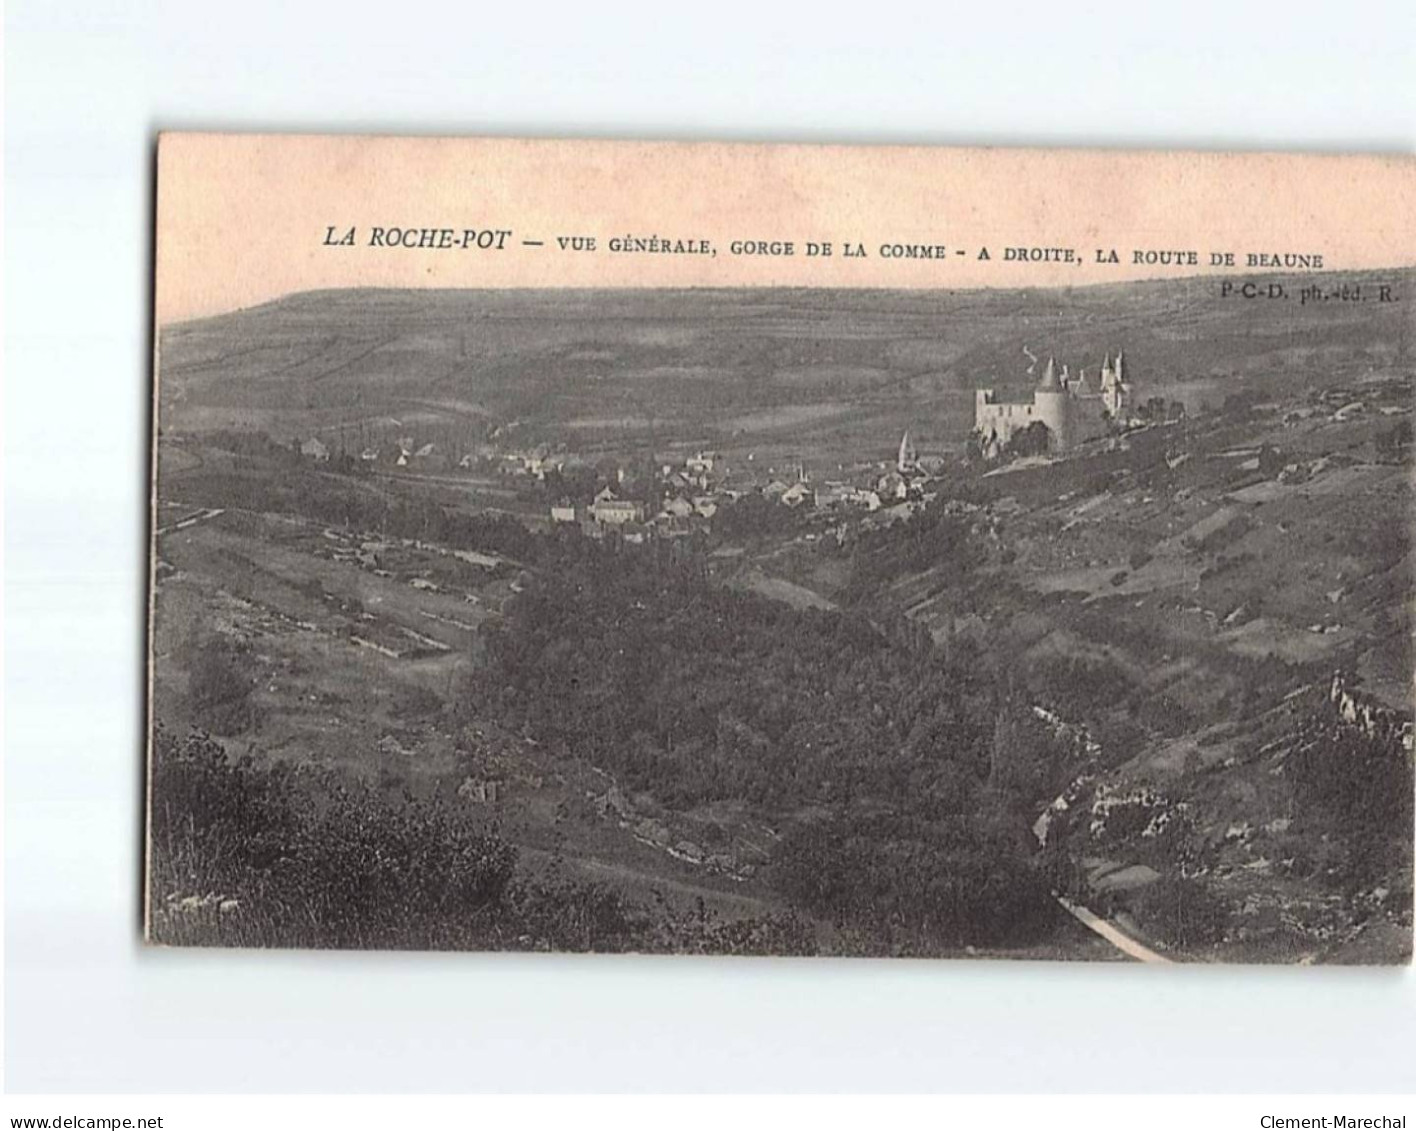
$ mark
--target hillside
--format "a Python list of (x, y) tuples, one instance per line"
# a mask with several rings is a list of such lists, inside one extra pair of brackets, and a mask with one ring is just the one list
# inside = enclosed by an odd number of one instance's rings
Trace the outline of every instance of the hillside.
[[(875, 583), (865, 596), (872, 606), (925, 623), (946, 650), (967, 639), (986, 647), (1010, 688), (1056, 728), (1082, 728), (1088, 743), (1072, 757), (1073, 779), (1035, 830), (1045, 846), (1064, 852), (1080, 891), (1142, 934), (1191, 953), (1254, 961), (1367, 960), (1410, 955), (1412, 585), (1409, 450), (1390, 443), (1411, 411), (1410, 371), (1368, 374), (1356, 381), (1144, 430), (1062, 459), (1019, 461), (968, 484), (959, 531), (983, 556), (972, 566), (945, 552), (921, 562), (898, 537), (862, 547)], [(1177, 936), (1176, 912), (1157, 902), (1181, 878), (1189, 882), (1188, 902), (1209, 907), (1215, 926), (1211, 938)]]
[[(431, 946), (1103, 957), (1113, 951), (1060, 908), (1056, 895), (1083, 905), (1157, 952), (1188, 960), (1400, 962), (1411, 950), (1411, 370), (1409, 304), (1219, 301), (1210, 282), (1048, 292), (360, 292), (298, 295), (249, 311), (170, 328), (162, 334), (154, 664), (160, 764), (223, 811), (223, 763), (250, 764), (254, 797), (298, 785), (294, 811), (276, 805), (259, 837), (213, 822), (213, 879), (189, 896), (191, 864), (167, 856), (160, 934), (272, 945), (348, 945), (360, 938), (398, 939), (396, 905), (370, 902), (368, 919), (307, 923), (282, 911), (359, 873), (303, 843), (408, 848), (397, 882)], [(975, 384), (1022, 392), (1031, 353), (1087, 366), (1124, 347), (1137, 405), (1108, 435), (1071, 451), (986, 463), (964, 452)], [(411, 887), (447, 820), (467, 837), (469, 893)], [(184, 901), (234, 891), (275, 917), (188, 924)], [(894, 447), (906, 427), (924, 458), (898, 472)], [(312, 868), (283, 879), (267, 839)], [(597, 508), (605, 491), (624, 518), (612, 523)]]
[[(252, 426), (282, 438), (391, 419), (409, 427), (464, 429), (469, 438), (515, 421), (528, 438), (567, 441), (585, 450), (649, 443), (757, 443), (873, 454), (909, 427), (924, 447), (956, 444), (971, 426), (973, 389), (983, 383), (1018, 392), (1028, 384), (1026, 348), (1096, 370), (1104, 351), (1122, 346), (1146, 394), (1182, 400), (1191, 408), (1221, 403), (1229, 392), (1321, 378), (1331, 364), (1387, 365), (1401, 347), (1409, 304), (1331, 303), (1299, 309), (1296, 301), (1219, 300), (1217, 280), (1196, 280), (1071, 289), (901, 292), (832, 290), (550, 291), (350, 291), (301, 293), (250, 309), (161, 330), (162, 429), (181, 432)], [(1327, 284), (1374, 282), (1376, 276), (1324, 275)]]

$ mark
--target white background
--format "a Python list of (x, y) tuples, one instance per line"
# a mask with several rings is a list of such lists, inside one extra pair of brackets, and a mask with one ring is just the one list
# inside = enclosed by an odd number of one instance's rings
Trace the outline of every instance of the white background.
[(428, 3), (119, 2), (71, 5), (11, 2), (6, 16), (5, 339), (5, 1066), (9, 1091), (803, 1089), (1392, 1091), (1416, 1089), (1416, 980), (1407, 972), (794, 961), (144, 952), (138, 940), (143, 608), (153, 134), (157, 128), (285, 129), (478, 134), (1411, 151), (1416, 137), (1416, 4), (1186, 3), (1165, 11), (1146, 3), (1029, 6), (990, 0), (959, 8), (802, 4), (789, 15), (766, 3), (643, 6)]

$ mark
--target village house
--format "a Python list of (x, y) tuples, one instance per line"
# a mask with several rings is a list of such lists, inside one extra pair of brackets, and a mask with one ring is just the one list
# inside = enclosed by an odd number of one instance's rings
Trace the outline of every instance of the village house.
[(816, 507), (820, 509), (828, 509), (845, 504), (852, 489), (849, 484), (839, 481), (829, 481), (815, 492), (814, 502)]
[(662, 512), (653, 519), (653, 527), (657, 535), (662, 538), (671, 539), (683, 537), (692, 533), (693, 525), (691, 517), (679, 517)]
[(316, 437), (311, 437), (303, 442), (300, 446), (301, 455), (312, 459), (318, 462), (327, 462), (330, 458), (330, 449)]
[(808, 502), (814, 502), (814, 493), (807, 483), (798, 481), (782, 492), (780, 499), (781, 503), (789, 507), (796, 507)]
[(462, 782), (457, 791), (458, 796), (470, 802), (481, 804), (494, 804), (498, 802), (505, 783), (497, 779), (478, 779), (469, 776)]
[(878, 492), (867, 487), (858, 487), (851, 484), (837, 481), (828, 482), (826, 486), (815, 493), (815, 505), (821, 509), (850, 505), (862, 507), (872, 512), (881, 508), (882, 500)]
[(483, 463), (493, 463), (499, 458), (499, 451), (494, 444), (481, 442), (465, 445), (463, 453), (457, 461), (457, 467), (464, 469), (472, 469)]
[(905, 476), (898, 471), (891, 471), (880, 477), (875, 484), (875, 490), (882, 500), (887, 499), (895, 501), (902, 501), (908, 497), (909, 489), (909, 483)]
[(621, 525), (632, 522), (638, 523), (643, 521), (644, 515), (643, 505), (637, 502), (619, 499), (611, 488), (605, 487), (597, 495), (588, 509), (590, 514), (596, 522), (602, 525)]

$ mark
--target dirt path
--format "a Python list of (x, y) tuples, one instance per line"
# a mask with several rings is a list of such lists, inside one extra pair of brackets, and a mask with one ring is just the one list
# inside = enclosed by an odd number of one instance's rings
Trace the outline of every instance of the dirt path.
[(206, 508), (199, 514), (193, 515), (170, 525), (158, 527), (155, 532), (155, 536), (161, 536), (176, 531), (190, 528), (198, 524), (215, 518), (225, 513), (225, 508)]
[(1113, 924), (1097, 915), (1084, 906), (1074, 903), (1062, 896), (1056, 896), (1057, 902), (1081, 923), (1123, 953), (1142, 962), (1154, 964), (1172, 964), (1170, 960), (1151, 950), (1124, 933)]

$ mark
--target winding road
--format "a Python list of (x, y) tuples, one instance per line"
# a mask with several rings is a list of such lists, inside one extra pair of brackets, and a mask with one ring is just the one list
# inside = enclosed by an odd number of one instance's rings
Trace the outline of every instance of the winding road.
[(1083, 906), (1058, 895), (1057, 902), (1082, 924), (1128, 956), (1145, 963), (1158, 964), (1172, 964), (1171, 960), (1164, 957), (1131, 938), (1114, 925)]

